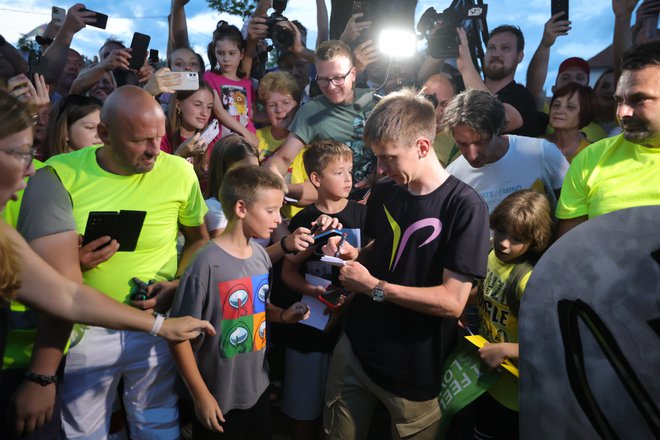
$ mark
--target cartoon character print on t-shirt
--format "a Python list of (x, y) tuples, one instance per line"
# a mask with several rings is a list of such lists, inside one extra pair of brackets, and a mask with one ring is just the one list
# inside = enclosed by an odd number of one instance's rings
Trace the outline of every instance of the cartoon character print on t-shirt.
[(376, 163), (376, 158), (372, 151), (366, 148), (363, 138), (364, 128), (368, 113), (361, 112), (355, 117), (353, 121), (354, 139), (346, 142), (353, 152), (353, 183), (354, 187), (360, 182), (366, 180), (375, 169)]
[(220, 297), (222, 312), (221, 332), (222, 332), (220, 352), (222, 357), (229, 358), (242, 353), (257, 351), (264, 349), (266, 344), (266, 336), (265, 332), (266, 322), (266, 302), (269, 289), (268, 273), (260, 275), (222, 282), (218, 284), (218, 292)]
[[(221, 89), (223, 106), (231, 116), (235, 118), (242, 126), (247, 126), (249, 122), (248, 104), (247, 91), (244, 87), (232, 85), (222, 85)], [(223, 136), (231, 134), (231, 130), (223, 126)]]

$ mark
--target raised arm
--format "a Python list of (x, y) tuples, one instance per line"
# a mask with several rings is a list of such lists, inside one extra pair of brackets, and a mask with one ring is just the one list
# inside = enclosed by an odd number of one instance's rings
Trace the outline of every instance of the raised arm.
[(320, 43), (329, 39), (329, 20), (327, 8), (326, 4), (324, 0), (316, 0), (317, 14), (317, 38), (315, 47), (317, 47)]
[(565, 20), (557, 21), (564, 12), (561, 12), (552, 16), (545, 24), (542, 39), (531, 60), (527, 72), (527, 80), (526, 87), (534, 98), (537, 110), (542, 111), (545, 101), (544, 91), (543, 87), (547, 77), (548, 67), (549, 63), (550, 49), (555, 42), (557, 37), (561, 35), (567, 35), (570, 28), (571, 22)]
[[(459, 48), (459, 56), (457, 59), (457, 66), (462, 76), (466, 89), (471, 88), (491, 92), (477, 71), (472, 61), (469, 51), (469, 47), (466, 34), (462, 28), (458, 28), (457, 31), (460, 41)], [(505, 111), (505, 116), (506, 124), (504, 132), (511, 132), (523, 126), (523, 119), (521, 114), (516, 108), (509, 104), (503, 103)]]
[(64, 22), (60, 28), (53, 42), (44, 53), (44, 57), (48, 59), (48, 72), (46, 76), (49, 83), (55, 83), (61, 74), (67, 59), (67, 53), (72, 41), (74, 35), (86, 26), (86, 24), (93, 21), (93, 12), (82, 12), (85, 7), (82, 3), (77, 3), (70, 8), (67, 12)]
[(612, 0), (612, 7), (615, 17), (612, 47), (614, 63), (614, 71), (615, 83), (621, 74), (621, 55), (633, 45), (631, 34), (630, 25), (632, 14), (639, 0)]
[(179, 48), (189, 48), (190, 44), (188, 35), (187, 22), (185, 10), (185, 6), (190, 0), (172, 0), (171, 6), (171, 10), (169, 18), (169, 35), (167, 47), (167, 58), (169, 59), (172, 52)]

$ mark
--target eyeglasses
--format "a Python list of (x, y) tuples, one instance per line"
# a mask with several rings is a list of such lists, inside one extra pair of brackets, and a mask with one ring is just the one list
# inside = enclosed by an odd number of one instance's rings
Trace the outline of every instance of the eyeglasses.
[(322, 78), (316, 77), (317, 84), (321, 87), (327, 87), (331, 83), (336, 86), (340, 86), (344, 84), (347, 76), (352, 72), (353, 66), (352, 66), (346, 74), (330, 78)]
[(29, 152), (24, 151), (15, 149), (6, 150), (0, 149), (0, 153), (1, 152), (12, 155), (18, 157), (26, 163), (25, 168), (28, 169), (32, 163), (33, 159), (37, 152), (36, 148), (30, 148)]

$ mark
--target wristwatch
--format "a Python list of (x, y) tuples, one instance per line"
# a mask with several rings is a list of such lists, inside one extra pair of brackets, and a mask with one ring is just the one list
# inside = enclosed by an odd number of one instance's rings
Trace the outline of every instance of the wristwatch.
[(384, 302), (385, 300), (385, 295), (384, 286), (386, 282), (382, 280), (379, 280), (377, 284), (371, 291), (371, 296), (374, 301), (379, 302)]

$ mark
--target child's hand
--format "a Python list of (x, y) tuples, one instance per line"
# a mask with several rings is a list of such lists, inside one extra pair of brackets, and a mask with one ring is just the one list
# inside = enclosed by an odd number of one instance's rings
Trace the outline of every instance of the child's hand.
[(341, 230), (343, 226), (340, 222), (338, 218), (330, 216), (326, 214), (322, 214), (312, 223), (312, 227), (319, 225), (318, 232), (322, 232), (331, 229), (336, 229)]
[(194, 399), (194, 407), (196, 416), (198, 420), (206, 429), (217, 432), (223, 432), (223, 427), (219, 424), (225, 422), (222, 412), (216, 400), (211, 393), (207, 393), (203, 396), (201, 396)]
[(314, 244), (314, 240), (310, 233), (309, 229), (303, 227), (299, 227), (288, 236), (285, 240), (285, 244), (287, 249), (296, 252), (302, 252), (308, 249), (312, 245)]
[(497, 368), (507, 359), (518, 359), (518, 344), (514, 343), (489, 343), (478, 350), (482, 361), (492, 368)]
[(359, 254), (359, 250), (353, 246), (345, 239), (339, 248), (339, 244), (342, 237), (339, 236), (329, 237), (327, 244), (321, 247), (321, 250), (324, 255), (333, 256), (337, 256), (344, 260), (356, 260)]
[(310, 310), (306, 303), (300, 302), (296, 302), (283, 312), (281, 316), (284, 322), (289, 323), (295, 323), (299, 321), (308, 319), (310, 315)]

